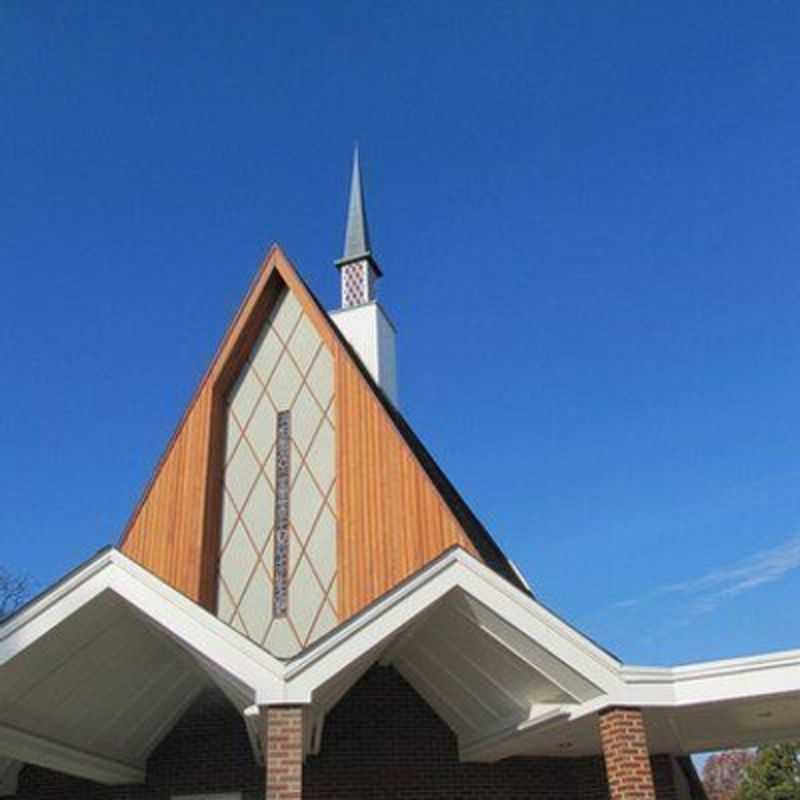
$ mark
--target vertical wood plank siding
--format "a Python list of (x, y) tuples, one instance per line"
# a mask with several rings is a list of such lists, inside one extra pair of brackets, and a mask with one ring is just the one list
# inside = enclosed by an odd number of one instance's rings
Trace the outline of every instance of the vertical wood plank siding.
[(124, 553), (212, 612), (216, 607), (216, 579), (225, 428), (224, 396), (247, 356), (276, 299), (284, 286), (293, 292), (335, 358), (337, 499), (339, 514), (339, 619), (348, 618), (451, 546), (458, 545), (481, 557), (347, 350), (334, 331), (330, 319), (318, 305), (279, 248), (273, 246), (235, 318), (124, 533), (120, 544)]
[(339, 587), (339, 613), (342, 620), (354, 614), (450, 547), (458, 545), (479, 557), (474, 547), (434, 486), (345, 348), (337, 342), (336, 353), (338, 477), (340, 582)]

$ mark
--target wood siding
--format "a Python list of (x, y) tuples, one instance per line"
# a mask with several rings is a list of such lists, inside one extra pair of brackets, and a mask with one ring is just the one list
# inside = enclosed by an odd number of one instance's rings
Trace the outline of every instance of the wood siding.
[(458, 545), (477, 556), (477, 552), (349, 354), (341, 344), (337, 343), (336, 359), (338, 455), (339, 549), (340, 578), (339, 593), (340, 619), (347, 619), (450, 547)]
[(210, 610), (216, 609), (216, 578), (219, 541), (222, 463), (224, 452), (225, 419), (223, 398), (251, 349), (279, 293), (285, 286), (297, 296), (327, 346), (332, 349), (334, 336), (327, 318), (317, 305), (279, 248), (272, 247), (186, 412), (123, 534), (120, 545), (123, 552), (178, 590)]
[(211, 394), (210, 387), (203, 387), (188, 413), (157, 471), (157, 475), (129, 524), (121, 548), (124, 553), (194, 600), (207, 606), (210, 587), (203, 582), (204, 551), (203, 538), (207, 467), (209, 450), (210, 406)]
[(152, 478), (123, 535), (120, 548), (133, 559), (183, 593), (213, 612), (216, 607), (217, 568), (225, 426), (223, 397), (239, 371), (283, 286), (293, 292), (334, 356), (336, 377), (337, 478), (339, 587), (338, 600), (340, 622), (354, 614), (454, 544), (480, 556), (339, 336), (326, 313), (320, 308), (279, 248), (275, 247), (269, 253)]

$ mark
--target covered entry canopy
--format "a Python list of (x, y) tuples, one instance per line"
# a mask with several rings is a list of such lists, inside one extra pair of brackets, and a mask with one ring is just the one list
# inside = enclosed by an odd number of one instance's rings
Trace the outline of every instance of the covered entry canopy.
[(511, 756), (583, 756), (601, 753), (597, 714), (614, 706), (643, 708), (651, 752), (681, 754), (761, 743), (800, 736), (800, 650), (671, 668), (627, 666), (464, 551), (456, 548), (449, 552), (286, 665), (287, 695), (312, 704), (314, 733), (310, 734), (310, 747), (318, 747), (326, 713), (374, 661), (394, 666), (457, 734), (462, 760), (492, 761)]
[(244, 716), (256, 759), (260, 758), (259, 713), (264, 705), (289, 703), (304, 705), (305, 753), (324, 748), (325, 717), (361, 675), (376, 662), (394, 666), (454, 731), (463, 761), (493, 761), (512, 755), (580, 756), (601, 753), (597, 715), (611, 706), (643, 708), (650, 751), (680, 754), (800, 736), (800, 651), (666, 669), (627, 666), (471, 556), (457, 548), (451, 550), (296, 657), (280, 661), (115, 550), (106, 550), (0, 626), (0, 794), (13, 794), (20, 764), (32, 763), (105, 783), (135, 783), (145, 780), (147, 758), (202, 689), (216, 684)]
[(0, 626), (0, 789), (12, 795), (20, 762), (31, 763), (104, 783), (137, 783), (145, 780), (147, 758), (203, 688), (213, 684), (222, 689), (234, 705), (243, 711), (261, 695), (280, 697), (282, 663), (115, 550), (104, 551)]

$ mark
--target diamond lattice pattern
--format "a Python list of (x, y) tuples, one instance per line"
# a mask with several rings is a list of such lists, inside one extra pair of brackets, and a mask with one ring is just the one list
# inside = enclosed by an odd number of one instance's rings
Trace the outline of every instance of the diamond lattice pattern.
[[(337, 624), (337, 576), (335, 478), (334, 377), (332, 356), (293, 294), (285, 291), (264, 327), (247, 362), (227, 398), (227, 426), (217, 616), (280, 657), (292, 655)], [(273, 618), (275, 466), (276, 417), (279, 410), (290, 410), (292, 435), (291, 454), (288, 612), (285, 617)]]
[(343, 307), (347, 308), (360, 305), (366, 302), (367, 298), (365, 288), (366, 262), (361, 261), (352, 263), (345, 266), (342, 277), (343, 299)]

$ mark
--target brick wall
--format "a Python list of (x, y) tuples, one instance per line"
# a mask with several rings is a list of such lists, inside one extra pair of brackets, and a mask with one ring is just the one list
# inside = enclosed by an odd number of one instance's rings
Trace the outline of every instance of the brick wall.
[(643, 718), (640, 709), (614, 708), (600, 715), (600, 732), (611, 797), (615, 800), (655, 800), (656, 795)]
[[(493, 764), (460, 764), (454, 735), (393, 669), (376, 667), (370, 670), (333, 710), (326, 721), (322, 753), (308, 758), (303, 771), (303, 800), (475, 800), (501, 797), (513, 800), (609, 800), (602, 757), (570, 759), (516, 758)], [(147, 785), (139, 787), (104, 787), (29, 766), (20, 773), (20, 800), (168, 800), (175, 793), (242, 791), (246, 800), (265, 800), (264, 771), (253, 762), (244, 723), (220, 693), (207, 691), (154, 752), (148, 764)], [(652, 760), (658, 800), (675, 800), (670, 758), (658, 756)]]
[(303, 720), (303, 712), (301, 707), (284, 706), (272, 707), (267, 706), (261, 708), (262, 722), (262, 740), (264, 744), (266, 772), (266, 800), (299, 800), (302, 796)]
[[(501, 797), (511, 800), (609, 800), (603, 758), (516, 758), (493, 764), (465, 764), (458, 761), (457, 742), (450, 730), (394, 670), (387, 668), (372, 668), (332, 712), (326, 720), (322, 753), (308, 759), (304, 775), (304, 799), (309, 800), (332, 800), (336, 798), (358, 798), (362, 800), (472, 800)], [(653, 759), (653, 768), (659, 779), (658, 800), (675, 800), (670, 759), (664, 755)]]

